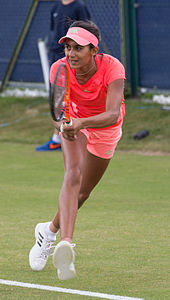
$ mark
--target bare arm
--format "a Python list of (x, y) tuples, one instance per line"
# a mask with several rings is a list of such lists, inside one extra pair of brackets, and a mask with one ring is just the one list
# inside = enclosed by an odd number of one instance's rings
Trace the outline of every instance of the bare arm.
[[(85, 118), (81, 118), (73, 119), (73, 125), (69, 127), (70, 126), (63, 127), (63, 135), (66, 139), (73, 140), (74, 140), (75, 137), (78, 131), (85, 128), (102, 128), (110, 126), (116, 124), (118, 118), (120, 113), (121, 102), (122, 100), (124, 89), (124, 79), (118, 79), (111, 83), (110, 84), (108, 88), (107, 94), (106, 105), (106, 111), (100, 114), (91, 117)], [(56, 129), (58, 129), (59, 124), (55, 124)]]
[(117, 120), (119, 116), (121, 103), (123, 95), (124, 87), (124, 79), (118, 79), (110, 84), (108, 88), (106, 103), (106, 112), (104, 112), (95, 116), (80, 119), (81, 121), (82, 128), (101, 128), (110, 126), (116, 124)]

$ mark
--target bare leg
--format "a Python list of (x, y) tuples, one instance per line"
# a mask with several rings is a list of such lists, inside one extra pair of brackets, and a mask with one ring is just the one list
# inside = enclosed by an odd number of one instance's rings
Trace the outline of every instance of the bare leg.
[(95, 156), (87, 151), (86, 155), (86, 159), (84, 164), (83, 167), (83, 176), (79, 193), (78, 204), (78, 208), (80, 208), (84, 202), (86, 200), (87, 200), (91, 192), (98, 183), (102, 177), (108, 166), (110, 161), (110, 159), (105, 159)]
[(72, 238), (76, 216), (78, 208), (78, 196), (80, 188), (82, 177), (82, 172), (84, 155), (83, 154), (86, 147), (86, 142), (87, 144), (86, 138), (82, 133), (78, 133), (78, 137), (75, 141), (71, 142), (68, 141), (63, 138), (61, 138), (63, 150), (64, 159), (65, 171), (64, 179), (59, 198), (58, 205), (58, 211), (51, 225), (50, 224), (50, 228), (54, 233), (59, 227), (60, 229), (61, 240), (66, 240), (72, 243)]
[[(62, 230), (61, 238), (67, 239), (68, 236), (69, 240), (73, 233), (74, 227), (72, 217), (75, 223), (77, 208), (77, 204), (79, 209), (84, 202), (89, 196), (94, 187), (95, 187), (103, 175), (110, 161), (109, 159), (103, 159), (95, 156), (88, 152), (86, 148), (86, 140), (85, 136), (81, 134), (81, 136), (79, 139), (80, 154), (81, 160), (80, 158), (81, 172), (81, 186), (78, 182), (79, 189), (78, 196), (78, 201), (72, 198), (74, 204), (72, 207), (70, 204), (70, 210), (65, 211), (64, 207), (67, 202), (72, 203), (69, 196), (69, 200), (62, 201), (67, 194), (68, 193), (62, 192), (64, 185), (61, 191), (61, 197), (59, 200), (59, 210), (54, 218), (50, 228), (54, 233), (59, 229), (61, 224), (60, 221), (61, 217), (60, 211), (63, 206), (63, 214), (62, 212), (63, 219), (67, 220), (63, 228), (67, 227), (69, 231)], [(70, 162), (69, 163), (70, 158), (65, 151), (64, 153), (65, 165), (66, 170), (69, 168)], [(70, 175), (74, 177), (74, 168), (73, 171)], [(69, 218), (71, 218), (71, 223), (72, 224), (68, 223)], [(75, 150), (74, 149), (73, 157), (76, 155)], [(67, 178), (68, 181), (72, 179)], [(77, 187), (76, 192), (77, 194), (78, 189)], [(63, 234), (63, 232), (64, 231), (67, 233)], [(70, 191), (68, 195), (70, 196)], [(74, 193), (74, 197), (76, 196)], [(68, 166), (67, 164), (68, 161)]]

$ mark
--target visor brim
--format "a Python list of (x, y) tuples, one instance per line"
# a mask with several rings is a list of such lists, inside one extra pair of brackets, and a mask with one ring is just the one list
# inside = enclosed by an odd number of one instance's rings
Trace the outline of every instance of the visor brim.
[(90, 44), (90, 42), (85, 39), (83, 39), (83, 38), (76, 35), (67, 35), (63, 37), (59, 40), (59, 42), (57, 43), (61, 44), (68, 38), (73, 40), (74, 41), (78, 44), (82, 46), (86, 46)]

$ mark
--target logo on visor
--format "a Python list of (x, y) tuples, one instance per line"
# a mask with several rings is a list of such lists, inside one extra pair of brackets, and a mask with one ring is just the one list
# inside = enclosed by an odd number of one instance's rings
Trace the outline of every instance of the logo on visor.
[(73, 28), (75, 29), (71, 30), (71, 33), (75, 33), (78, 34), (78, 32), (77, 28)]

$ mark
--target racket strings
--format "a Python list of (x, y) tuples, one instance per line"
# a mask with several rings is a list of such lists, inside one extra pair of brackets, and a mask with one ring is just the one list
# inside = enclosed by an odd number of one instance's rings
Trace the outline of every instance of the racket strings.
[(70, 79), (68, 70), (65, 64), (61, 64), (58, 69), (56, 73), (54, 82), (52, 86), (52, 90), (50, 104), (51, 111), (52, 117), (55, 121), (59, 121), (65, 118), (67, 122), (70, 122)]

